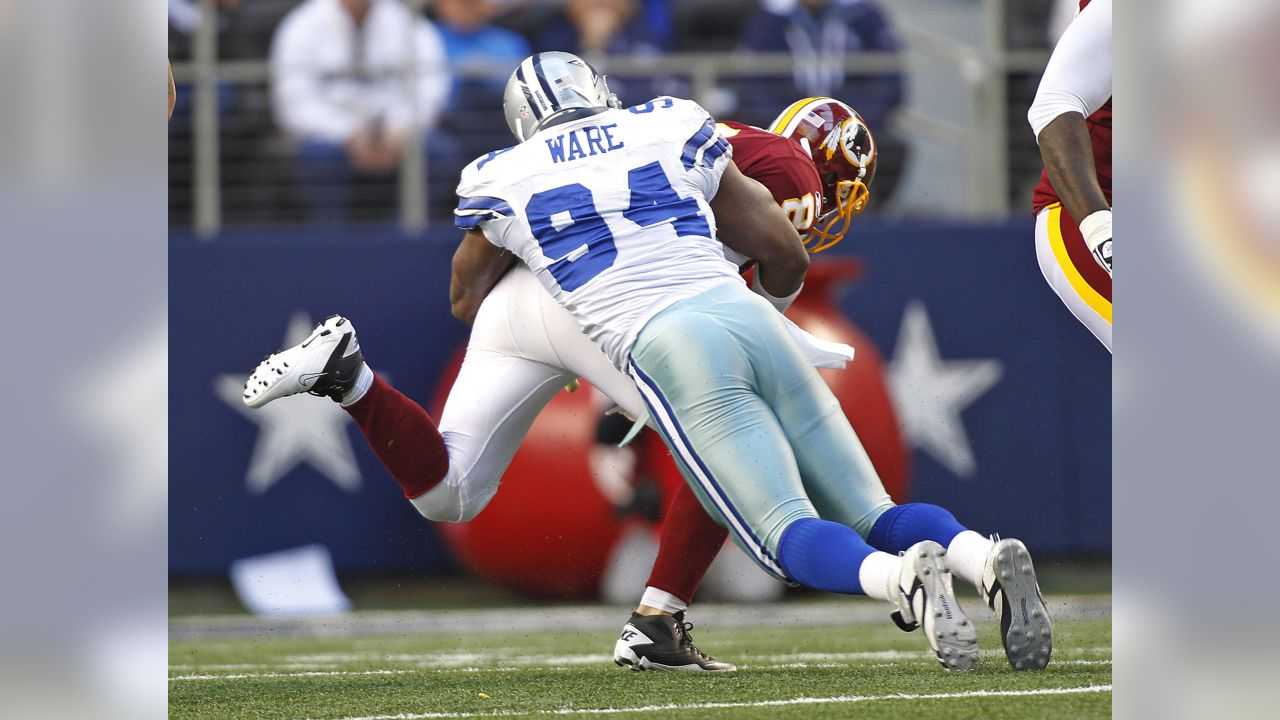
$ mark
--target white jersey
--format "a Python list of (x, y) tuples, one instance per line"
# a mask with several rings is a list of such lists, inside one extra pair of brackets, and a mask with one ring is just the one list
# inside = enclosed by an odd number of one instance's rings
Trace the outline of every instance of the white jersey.
[(740, 282), (735, 265), (726, 260), (721, 244), (715, 239), (715, 220), (708, 204), (731, 157), (731, 148), (705, 110), (692, 101), (661, 97), (639, 106), (603, 112), (543, 129), (519, 145), (483, 156), (464, 169), (457, 193), (460, 199), (455, 222), (460, 229), (480, 229), (489, 241), (516, 254), (618, 368), (625, 368), (635, 337), (649, 319), (668, 306), (724, 282)]
[[(498, 492), (500, 480), (538, 415), (561, 389), (578, 376), (635, 418), (647, 416), (645, 404), (631, 377), (615, 368), (598, 347), (583, 334), (574, 318), (545, 291), (527, 267), (518, 264), (497, 283), (478, 309), (463, 364), (446, 400), (438, 425), (449, 456), (449, 473), (433, 489), (411, 501), (420, 514), (433, 521), (464, 522), (476, 516)], [(790, 332), (815, 367), (842, 368), (853, 358), (853, 348), (813, 337), (784, 318)]]

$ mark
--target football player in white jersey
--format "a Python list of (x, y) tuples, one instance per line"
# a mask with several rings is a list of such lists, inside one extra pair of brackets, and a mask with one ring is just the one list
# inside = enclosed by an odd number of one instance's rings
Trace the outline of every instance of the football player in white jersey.
[[(931, 645), (946, 668), (965, 669), (976, 663), (976, 636), (951, 595), (949, 569), (941, 544), (915, 537), (944, 537), (958, 572), (980, 585), (1002, 614), (1006, 648), (1015, 667), (1043, 667), (1048, 660), (1051, 632), (1026, 551), (1019, 543), (997, 545), (963, 528), (941, 508), (920, 505), (892, 506), (843, 415), (772, 306), (747, 291), (716, 245), (711, 207), (718, 209), (728, 244), (761, 262), (761, 291), (778, 299), (797, 292), (807, 261), (793, 228), (761, 187), (743, 177), (727, 158), (727, 145), (701, 107), (665, 97), (627, 110), (612, 108), (602, 78), (573, 55), (543, 54), (525, 61), (512, 79), (507, 113), (518, 138), (539, 141), (485, 156), (468, 168), (460, 186), (460, 224), (473, 223), (454, 263), (469, 275), (499, 277), (510, 262), (493, 242), (511, 247), (619, 367), (628, 367), (705, 507), (729, 527), (739, 545), (775, 576), (831, 591), (868, 594), (892, 602), (904, 628), (923, 622)], [(369, 394), (399, 395), (365, 367), (348, 322), (332, 317), (302, 344), (267, 359), (246, 388), (246, 403), (257, 406), (302, 389), (333, 396), (347, 406), (415, 505), (431, 518), (434, 496), (452, 509), (468, 502), (444, 476), (468, 471), (467, 458), (455, 458), (448, 431), (442, 439), (416, 403), (360, 409)], [(418, 425), (428, 447), (412, 458), (421, 472), (395, 471), (398, 451), (376, 439), (395, 425)], [(1030, 600), (1031, 616), (1011, 617), (1005, 596)], [(566, 379), (562, 369), (532, 391), (549, 397)], [(861, 537), (878, 538), (880, 545), (906, 551), (904, 558), (873, 550)], [(487, 417), (497, 425), (520, 425), (507, 414)], [(480, 379), (492, 385), (507, 379), (502, 373)]]

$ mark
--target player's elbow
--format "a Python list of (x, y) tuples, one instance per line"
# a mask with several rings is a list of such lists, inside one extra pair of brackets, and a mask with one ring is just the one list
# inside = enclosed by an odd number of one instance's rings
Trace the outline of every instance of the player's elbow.
[(465, 324), (470, 325), (474, 318), (474, 310), (463, 300), (456, 300), (451, 303), (451, 312), (454, 317)]
[(809, 254), (805, 249), (802, 241), (795, 232), (789, 230), (785, 233), (779, 233), (774, 241), (770, 245), (770, 252), (767, 257), (757, 258), (761, 263), (770, 269), (771, 273), (799, 279), (797, 283), (802, 280), (808, 269), (810, 262)]
[(802, 286), (809, 264), (809, 257), (795, 233), (791, 233), (792, 244), (780, 245), (764, 257), (757, 258), (759, 262), (758, 279), (763, 290), (769, 298), (786, 298), (793, 295)]
[(807, 272), (810, 264), (810, 256), (803, 245), (803, 241), (799, 240), (797, 236), (788, 233), (788, 241), (786, 247), (784, 265), (789, 271), (802, 276)]
[(454, 317), (465, 324), (469, 326), (473, 325), (475, 318), (478, 313), (480, 303), (475, 300), (471, 293), (460, 291), (451, 295), (451, 311)]

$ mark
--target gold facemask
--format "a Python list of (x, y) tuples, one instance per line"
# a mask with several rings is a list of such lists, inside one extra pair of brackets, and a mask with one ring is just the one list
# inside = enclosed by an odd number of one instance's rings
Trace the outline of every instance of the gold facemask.
[(843, 240), (854, 215), (861, 213), (865, 208), (869, 200), (869, 188), (860, 180), (846, 180), (836, 183), (836, 207), (817, 220), (803, 241), (809, 254), (818, 253), (835, 245)]

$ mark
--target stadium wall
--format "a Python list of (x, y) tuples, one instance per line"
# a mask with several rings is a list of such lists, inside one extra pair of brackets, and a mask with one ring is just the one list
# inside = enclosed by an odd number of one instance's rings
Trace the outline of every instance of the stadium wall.
[[(295, 330), (337, 311), (353, 319), (370, 364), (416, 400), (430, 402), (450, 356), (465, 342), (466, 329), (450, 316), (448, 301), (449, 261), (458, 235), (447, 227), (409, 238), (393, 227), (337, 230), (229, 230), (210, 243), (176, 230), (170, 242), (170, 568), (174, 577), (219, 574), (240, 557), (317, 542), (328, 545), (340, 570), (434, 572), (452, 562), (435, 529), (412, 510), (351, 423), (327, 400), (308, 398), (280, 403), (277, 414), (267, 417), (236, 407), (239, 384), (266, 351), (282, 346), (291, 323)], [(1034, 255), (1030, 217), (992, 224), (860, 220), (846, 243), (829, 252), (864, 260), (866, 273), (840, 293), (838, 304), (880, 347), (901, 405), (905, 394), (916, 410), (899, 414), (913, 443), (911, 497), (946, 505), (974, 529), (1024, 538), (1039, 554), (1109, 553), (1111, 540), (1111, 357), (1065, 310), (1040, 276)]]

